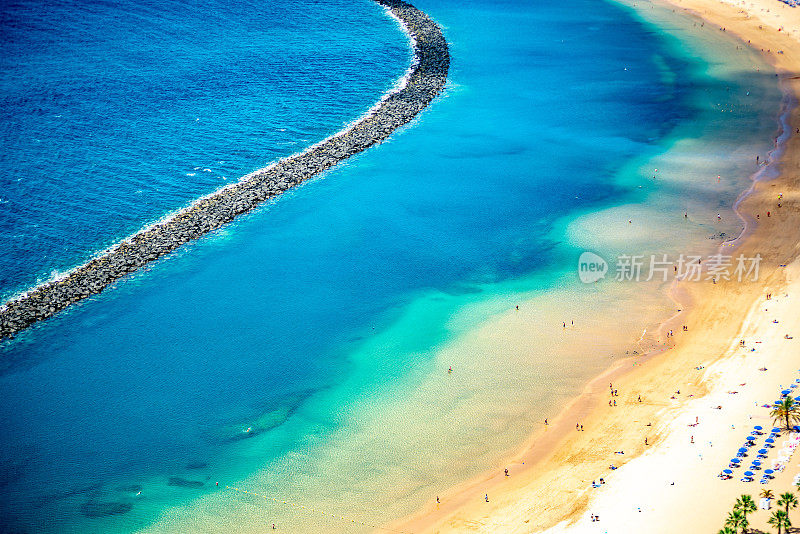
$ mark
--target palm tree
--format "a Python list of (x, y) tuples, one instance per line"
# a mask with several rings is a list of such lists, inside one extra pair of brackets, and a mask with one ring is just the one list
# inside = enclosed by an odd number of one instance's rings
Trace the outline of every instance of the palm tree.
[(731, 528), (726, 526), (717, 533), (720, 534), (736, 534), (736, 531)]
[(772, 490), (765, 488), (761, 490), (760, 497), (764, 499), (772, 499), (774, 498), (774, 494)]
[(780, 497), (776, 504), (784, 507), (788, 519), (789, 510), (798, 507), (798, 499), (794, 494), (790, 492), (785, 493), (780, 495)]
[(774, 406), (770, 414), (776, 424), (778, 422), (784, 423), (787, 430), (791, 430), (791, 422), (800, 423), (800, 403), (796, 402), (792, 397), (787, 396), (779, 404)]
[(757, 510), (756, 504), (750, 495), (742, 494), (737, 500), (734, 506), (734, 510), (741, 511), (742, 519), (739, 526), (742, 528), (742, 532), (745, 532), (748, 525), (747, 516), (748, 514)]
[(791, 527), (791, 523), (789, 520), (787, 513), (783, 510), (776, 510), (771, 516), (769, 520), (768, 519), (768, 524), (777, 528), (778, 530), (778, 534), (781, 534), (782, 529), (787, 529)]
[(726, 519), (725, 526), (730, 528), (735, 531), (740, 528), (741, 528), (744, 533), (749, 525), (749, 523), (746, 518), (746, 515), (740, 510), (734, 507), (734, 510), (730, 512), (728, 518)]

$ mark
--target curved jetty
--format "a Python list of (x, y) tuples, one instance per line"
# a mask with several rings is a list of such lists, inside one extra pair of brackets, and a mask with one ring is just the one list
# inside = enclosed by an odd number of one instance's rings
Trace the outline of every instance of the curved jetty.
[(281, 160), (272, 166), (248, 175), (238, 182), (201, 199), (163, 222), (144, 229), (113, 247), (104, 254), (73, 270), (65, 278), (46, 283), (7, 303), (0, 310), (0, 339), (8, 338), (36, 322), (48, 318), (66, 307), (101, 291), (111, 283), (184, 244), (219, 228), (239, 215), (250, 211), (263, 202), (292, 188), (321, 172), (387, 138), (394, 130), (410, 121), (440, 93), (445, 85), (449, 66), (448, 46), (440, 28), (423, 12), (401, 0), (374, 0), (387, 8), (404, 26), (412, 41), (415, 58), (403, 86), (385, 96), (370, 113), (347, 129), (313, 146), (304, 152)]

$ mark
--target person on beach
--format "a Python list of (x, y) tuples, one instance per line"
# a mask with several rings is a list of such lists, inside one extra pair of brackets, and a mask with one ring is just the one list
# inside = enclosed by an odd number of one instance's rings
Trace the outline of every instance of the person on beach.
[(644, 443), (647, 447), (648, 443), (648, 439), (646, 436), (644, 439)]
[(487, 502), (489, 502), (488, 494), (485, 494), (485, 502), (489, 503)]
[(508, 477), (509, 475), (509, 473), (508, 468), (505, 468), (504, 471), (505, 476)]

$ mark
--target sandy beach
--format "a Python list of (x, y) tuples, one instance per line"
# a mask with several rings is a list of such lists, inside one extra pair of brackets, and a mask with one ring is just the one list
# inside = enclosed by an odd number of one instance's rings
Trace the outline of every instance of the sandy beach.
[[(771, 404), (800, 374), (800, 146), (800, 114), (793, 104), (783, 116), (787, 130), (778, 143), (769, 164), (779, 171), (777, 178), (757, 182), (737, 208), (747, 227), (740, 238), (723, 246), (721, 253), (762, 257), (758, 282), (679, 283), (671, 288), (671, 296), (683, 311), (661, 326), (657, 351), (620, 361), (592, 382), (560, 414), (541, 427), (519, 451), (493, 470), (448, 491), (412, 516), (385, 526), (402, 532), (717, 532), (738, 495), (746, 493), (756, 498), (764, 486), (778, 494), (791, 489), (793, 475), (800, 473), (800, 455), (793, 456), (787, 468), (767, 485), (740, 481), (742, 468), (729, 481), (717, 478), (754, 426), (773, 427), (764, 404)], [(800, 8), (791, 8), (775, 0), (732, 1), (704, 0), (670, 0), (673, 7), (736, 36), (755, 49), (776, 69), (790, 105), (800, 98)], [(751, 515), (751, 527), (768, 530), (768, 512), (761, 510)], [(592, 488), (602, 478), (605, 484)]]

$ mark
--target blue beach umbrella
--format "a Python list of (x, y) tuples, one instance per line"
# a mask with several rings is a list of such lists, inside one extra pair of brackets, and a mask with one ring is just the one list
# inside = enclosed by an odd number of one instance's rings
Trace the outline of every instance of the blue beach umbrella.
[(773, 428), (772, 431), (772, 433), (776, 434), (780, 433), (781, 428)]
[(723, 470), (723, 474), (724, 473), (729, 475), (733, 473), (734, 472), (730, 469), (727, 469)]
[(768, 451), (765, 449), (761, 449), (757, 452), (760, 454), (767, 454)]
[(774, 443), (774, 439), (772, 438), (767, 438), (765, 441), (765, 443), (771, 444)]
[(790, 395), (788, 394), (792, 392), (788, 389), (781, 391), (781, 394), (784, 396)]
[(751, 435), (746, 437), (746, 441), (753, 441), (757, 438), (756, 437)]
[(764, 474), (767, 475), (772, 475), (774, 472), (774, 470), (770, 469), (766, 469), (765, 471), (764, 469)]
[(755, 474), (751, 471), (746, 471), (745, 470), (744, 475), (749, 477), (754, 475)]
[(753, 428), (757, 431), (761, 431), (763, 429), (762, 426), (756, 426)]
[(742, 454), (747, 452), (747, 448), (741, 447), (743, 448), (741, 448), (737, 451)]
[(731, 458), (731, 463), (737, 464), (741, 463), (741, 459), (739, 458), (733, 458), (732, 460)]

